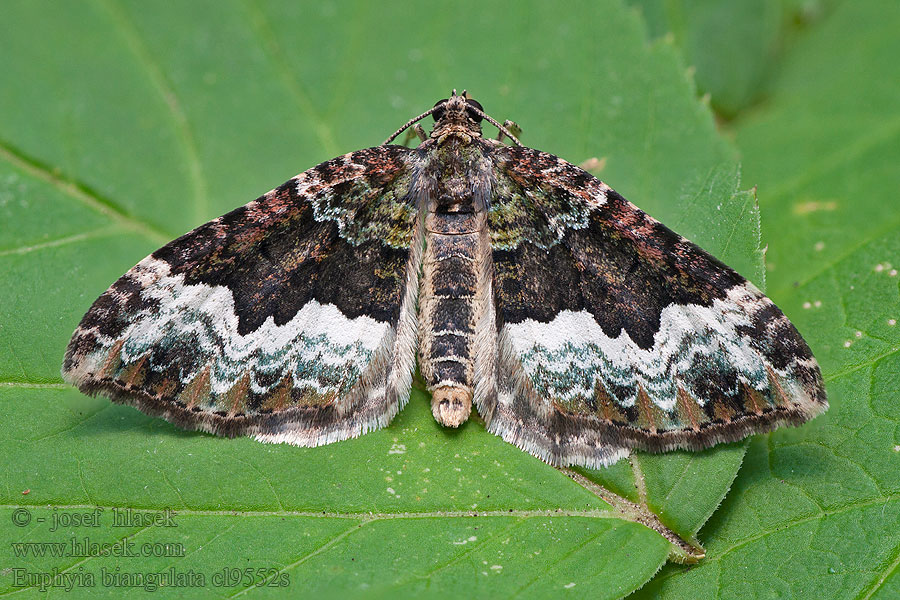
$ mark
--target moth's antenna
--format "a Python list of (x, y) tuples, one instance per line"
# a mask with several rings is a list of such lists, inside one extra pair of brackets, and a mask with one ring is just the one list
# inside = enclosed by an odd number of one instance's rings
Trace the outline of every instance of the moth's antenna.
[[(475, 106), (471, 104), (467, 104), (466, 109), (472, 111), (496, 127), (516, 145), (522, 147), (521, 142), (504, 126)], [(427, 111), (411, 119), (405, 124), (397, 130), (384, 142), (380, 145), (387, 145), (408, 128), (433, 113), (438, 109), (444, 106), (444, 102), (433, 107)], [(456, 96), (456, 90), (453, 90), (453, 95)]]
[(403, 132), (405, 130), (419, 121), (432, 114), (437, 109), (443, 106), (443, 103), (432, 108), (418, 116), (413, 118), (395, 132), (384, 142), (380, 145), (387, 145)]
[(505, 127), (481, 110), (471, 104), (467, 104), (466, 109), (474, 112), (496, 127), (516, 145), (521, 147), (522, 145), (520, 141)]

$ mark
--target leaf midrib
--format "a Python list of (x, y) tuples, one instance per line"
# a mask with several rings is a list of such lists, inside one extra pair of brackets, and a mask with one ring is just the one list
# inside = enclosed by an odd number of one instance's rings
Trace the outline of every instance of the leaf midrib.
[[(527, 518), (544, 518), (551, 517), (613, 519), (628, 521), (612, 509), (575, 510), (557, 509), (531, 510), (458, 511), (386, 512), (370, 512), (366, 511), (352, 512), (302, 511), (280, 510), (274, 511), (217, 510), (178, 509), (171, 512), (180, 516), (222, 517), (268, 517), (333, 518), (373, 520), (401, 519), (450, 518), (491, 518), (504, 517)], [(154, 508), (135, 507), (124, 505), (77, 504), (65, 505), (54, 503), (53, 507), (60, 510), (74, 510), (97, 509), (109, 510), (127, 508), (135, 512), (158, 513), (162, 509)], [(47, 509), (48, 504), (21, 504), (0, 504), (0, 509), (16, 510), (20, 508), (40, 510)]]

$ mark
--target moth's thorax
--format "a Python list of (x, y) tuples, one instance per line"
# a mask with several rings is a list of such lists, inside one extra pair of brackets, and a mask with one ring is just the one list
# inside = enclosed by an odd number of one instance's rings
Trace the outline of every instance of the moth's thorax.
[(473, 139), (481, 137), (482, 133), (479, 125), (471, 123), (442, 123), (436, 125), (431, 134), (431, 137), (441, 143), (446, 143), (456, 141), (460, 141), (464, 143), (469, 143)]
[(481, 140), (472, 140), (466, 141), (461, 138), (455, 137), (443, 142), (427, 141), (423, 146), (427, 146), (420, 174), (419, 186), (424, 196), (426, 210), (428, 214), (457, 214), (476, 213), (484, 210), (488, 207), (493, 179), (492, 166), (487, 154), (489, 147)]

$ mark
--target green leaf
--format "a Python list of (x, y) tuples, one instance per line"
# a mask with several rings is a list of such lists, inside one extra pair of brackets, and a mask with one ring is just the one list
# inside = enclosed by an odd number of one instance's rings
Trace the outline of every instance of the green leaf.
[(900, 73), (895, 57), (900, 56), (900, 9), (894, 4), (858, 2), (845, 4), (798, 43), (786, 61), (767, 106), (738, 123), (737, 140), (744, 157), (745, 180), (758, 185), (768, 254), (768, 277), (772, 296), (805, 334), (823, 368), (831, 405), (830, 412), (799, 430), (787, 430), (753, 440), (731, 494), (700, 534), (707, 543), (707, 558), (692, 570), (669, 568), (638, 596), (683, 598), (752, 597), (896, 598), (900, 590), (900, 394), (897, 390), (900, 351), (900, 217), (895, 199), (900, 182), (900, 106), (897, 102)]
[(630, 0), (630, 4), (639, 8), (647, 21), (650, 30), (654, 36), (671, 36), (683, 53), (686, 63), (696, 70), (696, 81), (701, 92), (710, 95), (712, 105), (719, 115), (731, 119), (765, 98), (778, 61), (791, 43), (798, 30), (820, 19), (828, 10), (831, 0), (733, 0), (726, 2), (715, 0)]
[[(300, 171), (343, 152), (378, 144), (397, 126), (455, 88), (469, 87), (492, 115), (522, 124), (525, 142), (577, 163), (596, 156), (604, 179), (629, 198), (762, 284), (758, 215), (753, 194), (741, 192), (733, 149), (716, 133), (709, 111), (699, 102), (671, 43), (648, 43), (639, 15), (612, 1), (560, 10), (541, 1), (497, 9), (478, 2), (428, 6), (271, 2), (191, 2), (168, 7), (139, 1), (100, 0), (86, 4), (6, 2), (0, 28), (4, 91), (0, 96), (0, 223), (0, 294), (0, 405), (3, 409), (0, 548), (16, 542), (157, 542), (185, 550), (185, 556), (137, 558), (7, 555), (0, 569), (0, 593), (18, 590), (17, 573), (95, 574), (97, 585), (76, 587), (73, 593), (115, 592), (120, 588), (102, 584), (103, 568), (126, 572), (191, 571), (207, 577), (207, 587), (157, 591), (202, 593), (226, 569), (271, 569), (269, 580), (223, 581), (219, 593), (264, 593), (287, 574), (286, 592), (339, 596), (366, 590), (394, 595), (538, 596), (565, 593), (620, 597), (643, 585), (678, 547), (597, 497), (597, 482), (659, 516), (662, 525), (689, 541), (725, 495), (745, 452), (742, 443), (694, 454), (641, 455), (610, 470), (569, 477), (488, 433), (476, 419), (457, 431), (443, 430), (431, 419), (426, 394), (415, 390), (409, 405), (387, 429), (335, 445), (306, 449), (184, 432), (130, 408), (83, 396), (60, 382), (59, 367), (67, 340), (89, 303), (123, 272), (165, 241), (272, 188)], [(177, 527), (111, 527), (114, 507), (152, 516), (173, 508)], [(50, 528), (54, 515), (88, 513), (96, 506), (104, 508), (99, 526)], [(22, 528), (11, 521), (19, 508), (33, 519)], [(33, 592), (42, 582), (26, 579), (24, 586)]]

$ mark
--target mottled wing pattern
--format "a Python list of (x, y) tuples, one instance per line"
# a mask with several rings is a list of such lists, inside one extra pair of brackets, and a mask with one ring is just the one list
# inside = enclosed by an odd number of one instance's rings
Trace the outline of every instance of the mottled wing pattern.
[(638, 209), (590, 174), (554, 156), (527, 148), (506, 146), (493, 152), (497, 175), (489, 216), (492, 237), (498, 361), (493, 374), (476, 393), (476, 402), (491, 431), (554, 464), (609, 465), (636, 448), (658, 451), (680, 448), (699, 449), (786, 424), (798, 424), (828, 408), (819, 367), (797, 330), (772, 302), (736, 272)]
[(407, 400), (415, 361), (416, 327), (415, 309), (422, 241), (421, 219), (409, 194), (411, 176), (408, 164), (410, 150), (396, 145), (357, 151), (319, 165), (256, 200), (194, 230), (148, 256), (111, 286), (86, 313), (68, 347), (62, 371), (65, 378), (90, 395), (99, 393), (185, 427), (226, 435), (253, 435), (260, 440), (313, 446), (355, 436), (385, 425)]

